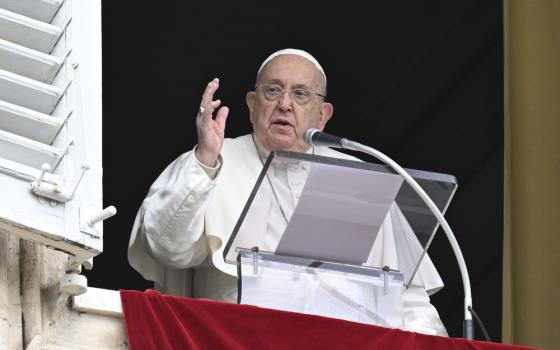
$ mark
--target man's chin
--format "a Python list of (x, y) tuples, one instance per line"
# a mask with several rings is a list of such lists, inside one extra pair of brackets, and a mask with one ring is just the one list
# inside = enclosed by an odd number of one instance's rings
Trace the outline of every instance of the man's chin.
[(302, 142), (297, 139), (293, 138), (291, 139), (268, 139), (268, 143), (270, 146), (270, 150), (288, 151), (299, 152), (305, 153), (308, 150), (309, 146)]
[(294, 136), (282, 135), (269, 135), (267, 142), (268, 144), (271, 148), (271, 150), (295, 150), (295, 146), (297, 145), (297, 140)]

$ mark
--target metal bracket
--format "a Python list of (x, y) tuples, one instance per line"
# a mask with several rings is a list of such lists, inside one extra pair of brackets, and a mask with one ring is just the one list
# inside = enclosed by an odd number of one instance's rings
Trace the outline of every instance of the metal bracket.
[(101, 236), (95, 228), (96, 227), (92, 227), (86, 223), (88, 220), (88, 216), (84, 213), (84, 209), (83, 208), (79, 208), (79, 218), (80, 230), (81, 232), (89, 235), (96, 238), (101, 238)]
[(253, 274), (256, 275), (258, 274), (258, 269), (259, 265), (258, 260), (258, 256), (259, 248), (255, 246), (256, 247), (252, 247), (251, 250), (253, 257)]
[(53, 185), (42, 181), (44, 176), (46, 172), (50, 172), (51, 168), (49, 164), (45, 163), (41, 167), (41, 172), (38, 178), (31, 183), (31, 189), (36, 195), (48, 198), (61, 202), (65, 203), (72, 200), (74, 196), (78, 186), (82, 179), (86, 171), (89, 170), (89, 165), (83, 164), (81, 168), (82, 170), (79, 176), (71, 187), (65, 189), (62, 185), (58, 184)]
[(385, 295), (389, 294), (389, 277), (390, 267), (386, 265), (381, 269), (383, 270), (384, 280), (384, 293)]
[(97, 223), (105, 220), (117, 214), (117, 209), (113, 206), (109, 206), (96, 214), (92, 216), (85, 218), (82, 212), (82, 210), (80, 207), (80, 231), (90, 235), (94, 237), (101, 237), (94, 225), (98, 224)]

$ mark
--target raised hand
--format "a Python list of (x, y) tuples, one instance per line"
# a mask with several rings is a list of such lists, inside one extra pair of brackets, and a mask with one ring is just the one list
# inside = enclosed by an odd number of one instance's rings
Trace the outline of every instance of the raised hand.
[(221, 100), (213, 100), (213, 96), (215, 92), (219, 87), (219, 79), (215, 77), (207, 86), (203, 94), (196, 121), (198, 144), (195, 153), (197, 159), (204, 164), (210, 167), (213, 167), (220, 153), (223, 143), (226, 120), (229, 112), (229, 108), (223, 105), (217, 112), (215, 118), (213, 118), (213, 113), (221, 104)]

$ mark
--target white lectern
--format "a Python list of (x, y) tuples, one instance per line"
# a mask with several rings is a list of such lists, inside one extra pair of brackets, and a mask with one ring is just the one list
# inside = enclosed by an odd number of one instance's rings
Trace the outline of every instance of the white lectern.
[[(224, 261), (238, 266), (238, 302), (271, 308), (319, 315), (402, 329), (402, 291), (412, 282), (439, 225), (426, 205), (401, 178), (386, 166), (375, 164), (283, 151), (272, 151), (269, 156), (224, 250)], [(414, 170), (407, 170), (433, 200), (441, 211), (445, 212), (457, 187), (456, 178), (450, 175)], [(380, 240), (391, 238), (400, 270), (379, 263), (382, 259), (375, 255), (389, 248), (379, 248)], [(294, 175), (303, 185), (300, 191), (287, 188), (286, 184)], [(391, 221), (386, 220), (388, 215), (399, 216)], [(401, 223), (387, 227), (388, 223), (397, 221)], [(295, 175), (287, 169), (299, 169)]]

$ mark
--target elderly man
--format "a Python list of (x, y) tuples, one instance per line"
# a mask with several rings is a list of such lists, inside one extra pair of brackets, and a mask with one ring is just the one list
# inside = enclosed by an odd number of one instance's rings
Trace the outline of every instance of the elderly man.
[[(216, 299), (235, 302), (237, 296), (236, 273), (235, 267), (224, 262), (223, 251), (270, 150), (311, 151), (309, 146), (303, 142), (303, 132), (309, 128), (323, 129), (333, 114), (333, 106), (326, 101), (326, 75), (317, 60), (304, 50), (286, 49), (274, 53), (265, 60), (258, 72), (255, 90), (247, 93), (246, 98), (254, 134), (231, 139), (224, 139), (226, 121), (229, 110), (213, 97), (219, 86), (219, 79), (212, 80), (205, 89), (196, 120), (198, 143), (194, 149), (182, 155), (166, 168), (152, 186), (137, 215), (130, 241), (128, 256), (131, 265), (147, 279), (154, 281), (156, 288), (170, 294)], [(428, 292), (435, 291), (444, 286), (428, 258), (415, 281), (403, 294), (403, 316), (406, 329), (426, 333), (446, 335), (446, 331), (435, 309), (429, 302)], [(395, 222), (404, 217), (393, 207), (374, 245), (372, 256), (378, 263), (398, 269), (395, 251), (387, 251), (387, 243), (392, 237), (391, 216)], [(288, 183), (289, 172), (304, 170), (288, 168), (274, 173), (287, 197), (302, 190)], [(315, 147), (314, 154), (338, 158), (357, 159), (325, 147)], [(269, 225), (269, 230), (282, 230), (278, 225)], [(381, 242), (379, 237), (384, 237), (385, 243)]]

